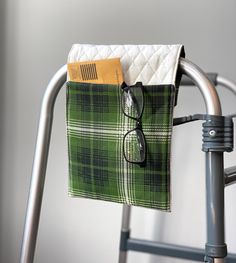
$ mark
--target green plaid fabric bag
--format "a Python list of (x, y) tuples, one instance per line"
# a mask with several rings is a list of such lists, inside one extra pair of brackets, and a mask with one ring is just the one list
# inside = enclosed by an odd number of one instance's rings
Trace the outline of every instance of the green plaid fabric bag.
[[(82, 197), (158, 209), (165, 211), (170, 211), (170, 155), (173, 119), (173, 110), (176, 103), (181, 74), (177, 71), (180, 57), (184, 57), (184, 49), (182, 45), (109, 45), (73, 44), (68, 56), (68, 63), (82, 62), (115, 58), (119, 58), (122, 67), (123, 77), (128, 86), (118, 85), (96, 84), (77, 82), (72, 82), (69, 73), (67, 80), (67, 129), (69, 160), (69, 195), (73, 197)], [(130, 93), (132, 86), (138, 87), (140, 82), (142, 83), (141, 94), (134, 87)], [(145, 162), (139, 164), (132, 162), (136, 157)], [(87, 79), (87, 71), (84, 78)], [(135, 119), (133, 113), (137, 115)]]
[(70, 82), (67, 83), (67, 127), (69, 154), (69, 195), (97, 199), (159, 209), (167, 211), (170, 210), (170, 152), (173, 117), (173, 111), (175, 99), (175, 87), (172, 85), (152, 85), (144, 86), (143, 92), (144, 96), (144, 108), (142, 118), (142, 129), (145, 136), (146, 144), (146, 164), (143, 166), (127, 162), (124, 157), (123, 152), (123, 139), (127, 131), (134, 129), (136, 124), (135, 121), (124, 115), (121, 106), (121, 101), (122, 91), (120, 86), (116, 85), (93, 84)]

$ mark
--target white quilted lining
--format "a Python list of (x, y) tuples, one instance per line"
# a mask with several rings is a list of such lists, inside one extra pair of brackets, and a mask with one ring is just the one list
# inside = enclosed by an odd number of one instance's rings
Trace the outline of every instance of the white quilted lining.
[[(182, 45), (101, 45), (79, 44), (74, 44), (71, 49), (68, 58), (68, 63), (83, 61), (90, 61), (111, 58), (120, 58), (125, 82), (129, 85), (135, 84), (137, 81), (141, 81), (145, 85), (175, 84), (176, 76), (180, 54), (183, 47)], [(69, 81), (69, 76), (66, 77)]]

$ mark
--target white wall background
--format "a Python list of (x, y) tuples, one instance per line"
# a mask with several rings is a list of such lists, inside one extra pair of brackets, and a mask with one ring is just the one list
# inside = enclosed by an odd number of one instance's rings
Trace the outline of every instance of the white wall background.
[[(86, 0), (30, 0), (1, 0), (0, 5), (1, 61), (0, 66), (2, 83), (0, 93), (1, 149), (0, 182), (0, 263), (15, 263), (19, 261), (20, 249), (34, 150), (41, 100), (47, 83), (58, 68), (65, 63), (68, 52), (73, 43), (92, 43), (111, 44), (122, 43), (146, 44), (151, 43), (160, 44), (183, 43), (186, 49), (186, 56), (207, 71), (215, 71), (228, 78), (236, 80), (235, 70), (236, 66), (236, 0), (222, 0), (192, 1), (186, 0), (172, 1), (168, 0), (124, 1), (104, 0), (98, 1)], [(65, 122), (65, 91), (61, 91), (55, 109), (55, 116), (38, 239), (35, 259), (35, 263), (70, 263), (79, 262), (84, 263), (117, 262), (121, 219), (121, 206), (117, 204), (78, 199), (67, 198), (67, 164)], [(201, 151), (201, 123), (195, 123), (174, 129), (172, 170), (173, 213), (168, 214), (148, 209), (134, 208), (132, 216), (132, 232), (133, 236), (192, 246), (203, 247), (205, 242), (205, 226), (204, 155)], [(236, 214), (236, 186), (230, 186), (226, 191), (226, 235), (229, 251), (236, 253), (236, 230), (235, 226)], [(197, 89), (190, 87), (183, 87), (180, 91), (179, 101), (176, 111), (176, 115), (204, 112), (204, 105)], [(178, 260), (135, 253), (129, 253), (129, 262), (183, 262)], [(228, 91), (219, 89), (223, 105), (224, 113), (231, 113), (236, 110), (235, 105), (236, 98)], [(226, 166), (235, 164), (235, 153), (225, 155)]]

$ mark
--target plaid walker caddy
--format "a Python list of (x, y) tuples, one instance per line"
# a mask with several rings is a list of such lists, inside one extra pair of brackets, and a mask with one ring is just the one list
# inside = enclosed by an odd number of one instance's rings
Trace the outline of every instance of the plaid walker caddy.
[[(154, 45), (113, 45), (109, 46), (99, 45), (74, 45), (69, 55), (68, 63), (81, 63), (87, 61), (94, 66), (80, 65), (83, 82), (76, 82), (67, 73), (67, 66), (62, 66), (50, 81), (44, 96), (41, 111), (31, 184), (21, 254), (21, 263), (32, 263), (34, 258), (45, 176), (53, 117), (53, 111), (56, 98), (67, 78), (67, 128), (69, 159), (69, 195), (123, 203), (123, 215), (120, 246), (119, 263), (126, 263), (128, 250), (138, 251), (199, 261), (224, 263), (227, 251), (224, 237), (224, 179), (223, 152), (233, 150), (233, 126), (231, 117), (222, 116), (220, 103), (217, 93), (213, 84), (202, 70), (192, 63), (184, 58), (183, 47), (179, 45), (166, 46)], [(169, 211), (170, 207), (170, 144), (173, 125), (177, 125), (198, 119), (205, 120), (204, 126), (205, 132), (203, 145), (206, 161), (206, 172), (207, 238), (205, 251), (193, 248), (134, 239), (130, 237), (130, 213), (131, 205), (135, 205)], [(173, 120), (173, 111), (177, 101), (178, 90), (181, 74), (186, 75), (200, 90), (206, 104), (206, 114), (201, 114), (179, 118)], [(115, 83), (91, 83), (89, 77), (96, 81), (99, 77), (99, 72), (91, 61), (114, 59), (119, 57), (124, 75), (122, 81)], [(221, 140), (215, 140), (209, 131), (217, 131), (219, 124), (223, 134)], [(228, 180), (235, 181), (235, 166), (229, 172)], [(235, 254), (229, 254), (226, 262), (236, 262)]]

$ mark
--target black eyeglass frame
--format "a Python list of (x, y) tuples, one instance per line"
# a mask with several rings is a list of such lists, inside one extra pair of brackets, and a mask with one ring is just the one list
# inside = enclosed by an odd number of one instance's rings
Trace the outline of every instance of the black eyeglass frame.
[[(136, 126), (134, 129), (130, 130), (124, 135), (123, 140), (123, 155), (126, 161), (133, 164), (139, 164), (140, 166), (144, 166), (146, 162), (146, 152), (147, 154), (146, 147), (146, 141), (145, 136), (142, 129), (142, 123), (141, 119), (143, 114), (144, 108), (144, 94), (142, 82), (138, 82), (134, 85), (130, 86), (128, 86), (124, 81), (121, 86), (122, 92), (123, 90), (122, 96), (123, 94), (123, 93), (128, 91), (132, 86), (132, 88), (136, 88), (136, 87), (141, 89), (142, 99), (143, 103), (142, 104), (142, 109), (139, 115), (140, 116), (135, 117), (128, 115), (125, 111), (123, 107), (123, 103), (121, 103), (121, 107), (124, 115), (129, 118), (136, 121)], [(143, 159), (140, 161), (132, 161), (127, 158), (125, 152), (125, 141), (127, 136), (131, 133), (138, 130), (142, 135), (143, 141), (142, 145), (141, 143), (140, 143), (143, 147), (144, 155), (143, 154)], [(140, 139), (137, 133), (138, 141), (140, 142)]]

